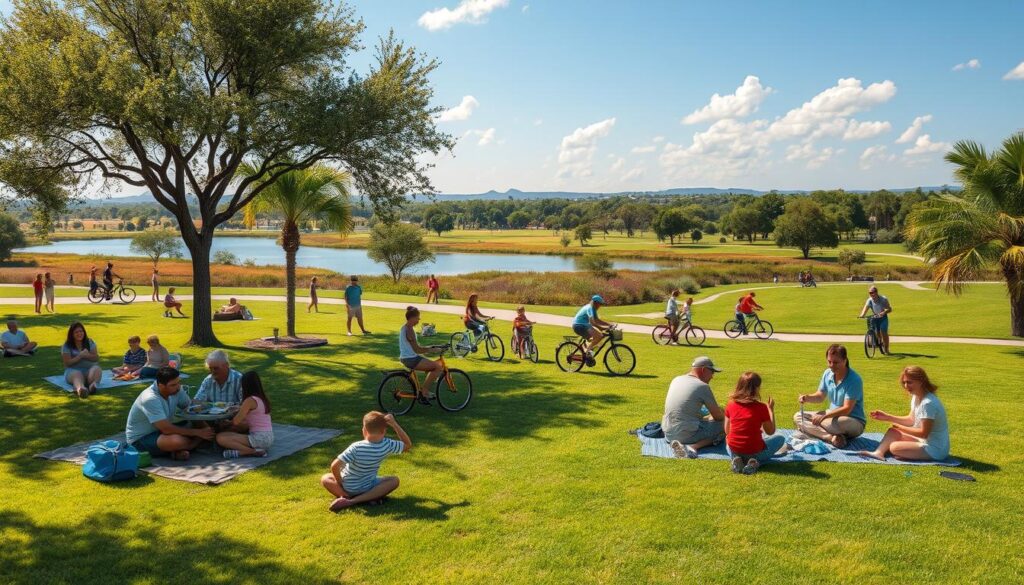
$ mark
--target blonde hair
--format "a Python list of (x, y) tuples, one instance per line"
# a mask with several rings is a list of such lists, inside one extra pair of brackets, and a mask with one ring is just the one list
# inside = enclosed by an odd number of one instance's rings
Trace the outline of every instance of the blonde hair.
[(363, 427), (367, 432), (376, 434), (386, 431), (387, 423), (384, 413), (377, 411), (372, 411), (363, 416)]
[(147, 337), (147, 343), (153, 343), (160, 344), (159, 339), (157, 335), (154, 334)]
[(738, 402), (752, 402), (760, 400), (760, 389), (762, 382), (761, 377), (756, 372), (748, 371), (741, 375), (733, 392), (729, 395), (729, 399)]
[(521, 313), (525, 313), (525, 306), (521, 305), (519, 305), (516, 310), (517, 312), (518, 313), (523, 312)]
[(913, 365), (905, 367), (901, 373), (900, 378), (901, 384), (904, 378), (920, 382), (923, 388), (925, 388), (928, 392), (935, 393), (939, 387), (931, 382), (925, 370), (922, 367)]

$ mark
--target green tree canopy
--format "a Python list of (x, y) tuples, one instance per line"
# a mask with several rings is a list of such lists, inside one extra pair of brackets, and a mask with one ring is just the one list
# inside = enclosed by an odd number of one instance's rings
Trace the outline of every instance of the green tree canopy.
[(434, 260), (434, 256), (423, 239), (421, 231), (415, 225), (399, 223), (390, 224), (378, 223), (371, 231), (368, 249), (368, 257), (375, 262), (383, 263), (388, 269), (395, 283), (399, 282), (404, 272), (414, 266)]
[(837, 263), (847, 269), (849, 274), (852, 274), (853, 267), (864, 263), (866, 259), (866, 253), (862, 250), (850, 249), (846, 248), (839, 251), (837, 258)]
[(441, 236), (443, 232), (452, 231), (455, 226), (455, 217), (451, 214), (445, 211), (440, 211), (442, 212), (434, 213), (425, 221), (425, 227)]
[(592, 230), (589, 224), (581, 224), (575, 228), (575, 238), (579, 241), (581, 246), (586, 246), (586, 242), (592, 239)]
[(141, 232), (133, 237), (130, 247), (130, 251), (150, 257), (156, 267), (161, 257), (178, 258), (182, 257), (182, 248), (180, 235), (170, 230), (158, 229)]
[(838, 238), (834, 223), (827, 215), (821, 205), (812, 199), (804, 197), (791, 199), (787, 204), (785, 213), (776, 220), (776, 225), (774, 234), (776, 243), (779, 247), (795, 247), (801, 250), (804, 258), (808, 258), (812, 247), (823, 247), (834, 248), (838, 246)]
[(12, 250), (26, 246), (26, 240), (18, 222), (15, 218), (6, 213), (0, 212), (0, 261), (5, 261), (11, 258)]

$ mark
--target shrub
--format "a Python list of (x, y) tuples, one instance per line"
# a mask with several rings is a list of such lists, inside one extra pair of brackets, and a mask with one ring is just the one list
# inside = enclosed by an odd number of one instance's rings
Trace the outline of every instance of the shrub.
[(250, 257), (251, 258), (247, 258), (243, 261), (243, 265), (247, 267), (254, 267), (258, 264), (257, 263), (255, 259)]
[(875, 243), (899, 243), (903, 241), (902, 235), (899, 231), (884, 229), (879, 229), (875, 234)]
[(697, 281), (688, 276), (685, 276), (678, 280), (677, 287), (688, 294), (692, 295), (700, 292), (701, 288)]
[(579, 259), (578, 263), (581, 268), (597, 276), (608, 278), (613, 278), (616, 274), (613, 268), (613, 262), (604, 254), (597, 253), (593, 254), (588, 254)]
[(719, 243), (724, 244), (726, 244), (728, 240), (727, 239), (727, 238), (723, 236), (719, 238)]
[(233, 266), (238, 264), (238, 257), (233, 253), (227, 250), (219, 250), (212, 255), (211, 259), (213, 263), (229, 265)]
[(566, 234), (563, 234), (560, 239), (560, 243), (563, 248), (567, 248), (572, 242), (572, 238)]

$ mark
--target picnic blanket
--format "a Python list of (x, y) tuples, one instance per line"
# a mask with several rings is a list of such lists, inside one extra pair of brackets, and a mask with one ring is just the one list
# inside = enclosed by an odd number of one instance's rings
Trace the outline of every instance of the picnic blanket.
[[(221, 484), (245, 472), (259, 467), (340, 435), (343, 431), (336, 429), (323, 429), (273, 423), (274, 441), (267, 457), (244, 457), (236, 459), (224, 459), (220, 448), (208, 446), (192, 452), (189, 461), (177, 461), (167, 458), (153, 458), (153, 465), (140, 469), (144, 472), (170, 479), (209, 485)], [(69, 462), (81, 465), (85, 460), (85, 453), (88, 447), (100, 440), (112, 440), (124, 442), (124, 432), (106, 438), (79, 443), (35, 455), (36, 458)]]
[[(152, 384), (154, 380), (151, 378), (145, 379), (123, 380), (117, 380), (113, 378), (113, 373), (109, 370), (104, 370), (102, 374), (101, 380), (97, 386), (98, 389), (105, 389), (142, 383)], [(46, 377), (43, 379), (69, 393), (73, 392), (73, 388), (65, 379), (63, 374)], [(187, 374), (181, 373), (179, 378), (186, 379), (189, 377)]]
[[(856, 454), (857, 451), (875, 449), (883, 435), (878, 433), (866, 433), (850, 441), (845, 449), (831, 449), (828, 454), (816, 455), (795, 451), (771, 459), (771, 463), (828, 461), (843, 463), (869, 463), (895, 465), (933, 465), (955, 467), (962, 463), (952, 457), (940, 462), (923, 462), (898, 460), (890, 456), (884, 462), (873, 458), (862, 457)], [(641, 455), (665, 458), (676, 458), (668, 442), (663, 438), (650, 438), (637, 434), (641, 444)], [(698, 459), (719, 460), (730, 460), (724, 442), (718, 445), (701, 449), (698, 454)], [(795, 430), (789, 429), (778, 429), (777, 433), (786, 436), (787, 442)]]

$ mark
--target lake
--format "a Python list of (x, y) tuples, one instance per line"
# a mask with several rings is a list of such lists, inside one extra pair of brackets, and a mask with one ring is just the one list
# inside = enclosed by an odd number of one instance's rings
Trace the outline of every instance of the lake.
[[(435, 263), (418, 266), (412, 273), (425, 274), (452, 275), (494, 270), (513, 272), (564, 272), (579, 271), (577, 257), (544, 255), (462, 253), (437, 253)], [(297, 253), (297, 266), (322, 268), (344, 274), (375, 275), (388, 273), (384, 266), (369, 259), (365, 249), (343, 249), (302, 246)], [(212, 253), (222, 250), (231, 251), (241, 262), (251, 258), (257, 265), (284, 265), (284, 253), (274, 238), (222, 236), (214, 239)], [(135, 256), (129, 249), (131, 238), (57, 241), (49, 244), (18, 249), (17, 252), (80, 254), (85, 255), (96, 254), (105, 257), (120, 257)], [(614, 268), (623, 270), (656, 271), (664, 267), (651, 261), (614, 260)], [(182, 246), (185, 257), (189, 257), (187, 249)]]

